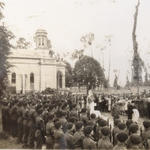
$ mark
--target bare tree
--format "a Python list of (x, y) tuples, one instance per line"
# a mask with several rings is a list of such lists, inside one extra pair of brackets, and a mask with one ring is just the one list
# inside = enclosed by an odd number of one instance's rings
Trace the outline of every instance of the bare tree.
[(83, 43), (84, 48), (91, 46), (91, 57), (93, 57), (93, 51), (92, 46), (94, 39), (94, 33), (89, 33), (81, 37), (80, 41)]
[(132, 84), (135, 85), (139, 85), (139, 84), (142, 80), (142, 68), (146, 68), (144, 67), (144, 63), (139, 54), (138, 49), (138, 43), (136, 38), (137, 38), (136, 34), (137, 22), (138, 15), (140, 3), (140, 0), (138, 0), (138, 2), (135, 8), (136, 9), (135, 11), (134, 18), (134, 22), (132, 34), (133, 46), (134, 53), (133, 56), (132, 64), (133, 68), (131, 69), (133, 69), (132, 73), (133, 71), (132, 78)]

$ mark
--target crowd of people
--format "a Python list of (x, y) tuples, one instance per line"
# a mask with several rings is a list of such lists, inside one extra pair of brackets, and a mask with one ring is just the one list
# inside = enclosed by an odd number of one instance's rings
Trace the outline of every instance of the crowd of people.
[(91, 103), (86, 96), (77, 96), (69, 93), (65, 94), (58, 93), (54, 93), (50, 95), (44, 95), (40, 93), (32, 94), (19, 95), (15, 95), (7, 97), (3, 102), (2, 113), (2, 123), (3, 131), (8, 134), (16, 138), (18, 143), (22, 143), (23, 148), (31, 148), (40, 149), (44, 147), (44, 146), (48, 149), (111, 149), (115, 150), (136, 149), (150, 149), (150, 120), (143, 121), (143, 128), (142, 130), (137, 121), (136, 123), (131, 117), (126, 120), (122, 120), (119, 115), (113, 115), (113, 124), (110, 124), (110, 120), (97, 115), (93, 112), (91, 112), (89, 107), (87, 107), (87, 103)]

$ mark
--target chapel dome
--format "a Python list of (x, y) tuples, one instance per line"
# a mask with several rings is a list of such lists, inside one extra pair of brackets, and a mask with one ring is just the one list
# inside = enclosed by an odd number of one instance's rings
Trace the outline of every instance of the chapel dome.
[(51, 46), (48, 45), (51, 45), (49, 39), (48, 41), (47, 32), (45, 29), (37, 29), (35, 33), (34, 39), (36, 44), (36, 49), (47, 49)]

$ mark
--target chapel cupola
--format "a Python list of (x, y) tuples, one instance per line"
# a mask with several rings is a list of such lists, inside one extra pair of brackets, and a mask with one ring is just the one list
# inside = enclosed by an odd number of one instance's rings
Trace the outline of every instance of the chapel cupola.
[(47, 33), (46, 30), (42, 29), (38, 29), (35, 34), (34, 41), (35, 39), (36, 49), (47, 49), (51, 47), (50, 44), (50, 42), (47, 37)]

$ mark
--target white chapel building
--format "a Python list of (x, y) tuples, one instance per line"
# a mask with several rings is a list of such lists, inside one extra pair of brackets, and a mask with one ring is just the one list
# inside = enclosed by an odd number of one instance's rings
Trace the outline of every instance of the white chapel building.
[(12, 49), (10, 55), (8, 56), (8, 60), (11, 65), (12, 65), (9, 70), (8, 77), (9, 84), (11, 88), (15, 90), (18, 93), (25, 93), (31, 91), (42, 91), (46, 89), (47, 88), (54, 88), (56, 89), (65, 88), (65, 65), (62, 61), (58, 61), (51, 55), (50, 54), (50, 50), (49, 46), (50, 42), (47, 37), (47, 33), (44, 29), (40, 29), (36, 31), (34, 39), (35, 40), (36, 48), (34, 49)]

